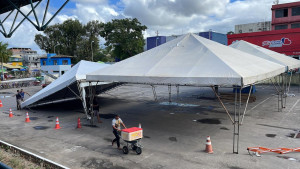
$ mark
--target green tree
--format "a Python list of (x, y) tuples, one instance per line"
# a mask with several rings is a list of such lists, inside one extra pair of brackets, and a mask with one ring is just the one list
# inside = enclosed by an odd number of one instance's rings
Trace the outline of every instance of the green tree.
[(99, 49), (99, 41), (98, 37), (99, 35), (100, 25), (99, 21), (91, 21), (85, 25), (81, 24), (78, 20), (73, 20), (69, 19), (71, 20), (67, 20), (61, 24), (56, 24), (49, 27), (43, 32), (46, 35), (38, 34), (35, 37), (35, 41), (41, 49), (45, 50), (45, 51), (50, 53), (54, 53), (54, 47), (56, 53), (67, 55), (74, 56), (73, 60), (75, 63), (83, 59), (87, 60), (91, 60), (92, 48), (95, 54)]
[(106, 45), (109, 51), (110, 49), (112, 53), (112, 57), (117, 58), (121, 60), (128, 58), (137, 54), (143, 52), (143, 48), (145, 44), (142, 32), (148, 28), (144, 25), (141, 25), (141, 24), (136, 18), (132, 19), (127, 18), (125, 19), (116, 19), (106, 23), (107, 24), (101, 24), (100, 26), (104, 29), (100, 31), (100, 35), (106, 40), (105, 46)]
[(12, 56), (12, 52), (6, 48), (8, 48), (8, 43), (4, 43), (0, 42), (0, 49), (1, 69), (2, 75), (3, 73), (3, 63), (9, 62), (8, 61), (10, 56)]

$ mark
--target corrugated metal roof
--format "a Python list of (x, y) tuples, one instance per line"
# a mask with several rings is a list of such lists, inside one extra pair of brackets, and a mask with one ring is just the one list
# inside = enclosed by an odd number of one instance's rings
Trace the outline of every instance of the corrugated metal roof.
[[(22, 69), (22, 67), (20, 66), (15, 66), (5, 63), (3, 63), (3, 66), (10, 69)], [(0, 67), (2, 65), (1, 61), (0, 63)]]

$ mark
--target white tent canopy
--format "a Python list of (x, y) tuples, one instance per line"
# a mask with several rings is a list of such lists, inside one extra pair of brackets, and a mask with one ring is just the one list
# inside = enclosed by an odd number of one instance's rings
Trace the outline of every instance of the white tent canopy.
[(103, 69), (87, 74), (87, 81), (123, 82), (149, 84), (178, 85), (207, 86), (217, 85), (222, 86), (229, 86), (236, 85), (243, 86), (252, 84), (265, 79), (273, 77), (284, 72), (285, 71), (285, 67), (281, 65), (229, 47), (193, 34), (188, 34), (182, 36), (162, 45), (142, 53)]
[(230, 45), (230, 47), (237, 49), (262, 58), (285, 66), (287, 70), (295, 69), (300, 67), (300, 61), (291, 57), (278, 53), (262, 47), (258, 46), (242, 40), (240, 40)]
[(109, 66), (108, 64), (98, 63), (86, 61), (82, 60), (74, 66), (68, 71), (63, 75), (41, 90), (32, 96), (24, 102), (23, 102), (21, 106), (24, 107), (29, 106), (52, 95), (51, 99), (60, 99), (59, 96), (58, 92), (68, 87), (72, 84), (77, 81), (84, 80), (86, 79), (86, 74)]

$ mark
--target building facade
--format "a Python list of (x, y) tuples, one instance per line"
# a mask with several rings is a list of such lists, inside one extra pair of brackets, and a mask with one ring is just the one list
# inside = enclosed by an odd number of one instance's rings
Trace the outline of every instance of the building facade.
[[(149, 37), (147, 38), (146, 49), (149, 50), (155, 47), (170, 41), (179, 37), (183, 35), (173, 35), (171, 36), (161, 36)], [(211, 31), (207, 31), (209, 32), (205, 32), (195, 33), (195, 34), (200, 36), (214, 41), (222, 44), (227, 45), (228, 40), (227, 39), (227, 35), (225, 34), (215, 32)]]
[(237, 34), (242, 33), (259, 32), (266, 31), (270, 31), (272, 27), (271, 25), (271, 21), (265, 21), (267, 22), (263, 22), (251, 23), (245, 24), (235, 25), (235, 32), (233, 33)]
[(40, 58), (40, 60), (41, 70), (47, 73), (57, 76), (57, 77), (62, 75), (66, 72), (71, 69), (71, 56), (61, 55), (51, 54), (47, 54), (47, 57), (44, 57)]
[(288, 29), (284, 30), (278, 30), (262, 32), (250, 33), (236, 34), (228, 35), (228, 46), (236, 41), (243, 40), (251, 43), (268, 49), (273, 51), (293, 57), (297, 59), (299, 59), (300, 53), (300, 29)]
[(296, 28), (300, 28), (300, 2), (292, 2), (294, 3), (289, 3), (273, 5), (271, 11), (272, 9), (272, 30), (292, 29)]

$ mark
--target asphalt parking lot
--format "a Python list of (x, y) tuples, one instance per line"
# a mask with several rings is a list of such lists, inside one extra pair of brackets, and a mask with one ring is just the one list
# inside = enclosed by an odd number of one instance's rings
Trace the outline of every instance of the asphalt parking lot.
[[(213, 93), (210, 88), (181, 87), (177, 98), (176, 88), (172, 88), (172, 97), (173, 105), (168, 105), (168, 86), (157, 86), (158, 101), (154, 101), (151, 87), (143, 85), (124, 85), (98, 97), (101, 109), (101, 115), (103, 123), (90, 126), (83, 113), (80, 102), (72, 102), (35, 109), (16, 111), (15, 97), (5, 97), (13, 94), (0, 93), (0, 96), (4, 106), (0, 113), (0, 139), (71, 168), (109, 168), (118, 169), (129, 168), (170, 169), (213, 168), (244, 169), (249, 168), (300, 168), (300, 153), (291, 153), (284, 155), (273, 153), (262, 154), (262, 157), (250, 156), (246, 148), (260, 146), (270, 148), (284, 147), (289, 148), (300, 147), (300, 138), (292, 138), (296, 131), (300, 129), (300, 102), (300, 94), (297, 87), (292, 87), (290, 91), (296, 97), (288, 97), (286, 109), (281, 112), (277, 112), (277, 97), (272, 86), (265, 85), (257, 86), (256, 101), (249, 104), (244, 123), (241, 127), (239, 154), (232, 154), (232, 148), (233, 126), (219, 102), (214, 99)], [(111, 145), (112, 133), (111, 122), (114, 113), (118, 113), (128, 127), (137, 127), (140, 122), (144, 131), (144, 136), (142, 143), (144, 147), (142, 155), (136, 155), (133, 151), (126, 155)], [(206, 136), (211, 136), (214, 154), (204, 153)], [(41, 87), (24, 88), (30, 95), (36, 93)], [(54, 130), (56, 116), (60, 119), (61, 130)], [(25, 114), (28, 110), (31, 119), (31, 123), (25, 123)], [(76, 129), (78, 116), (80, 116), (83, 128)], [(8, 118), (9, 107), (13, 109), (14, 117)], [(226, 102), (225, 104), (232, 113), (233, 104)], [(0, 90), (0, 92), (13, 92), (17, 89)], [(230, 93), (232, 89), (220, 89), (220, 91)]]

